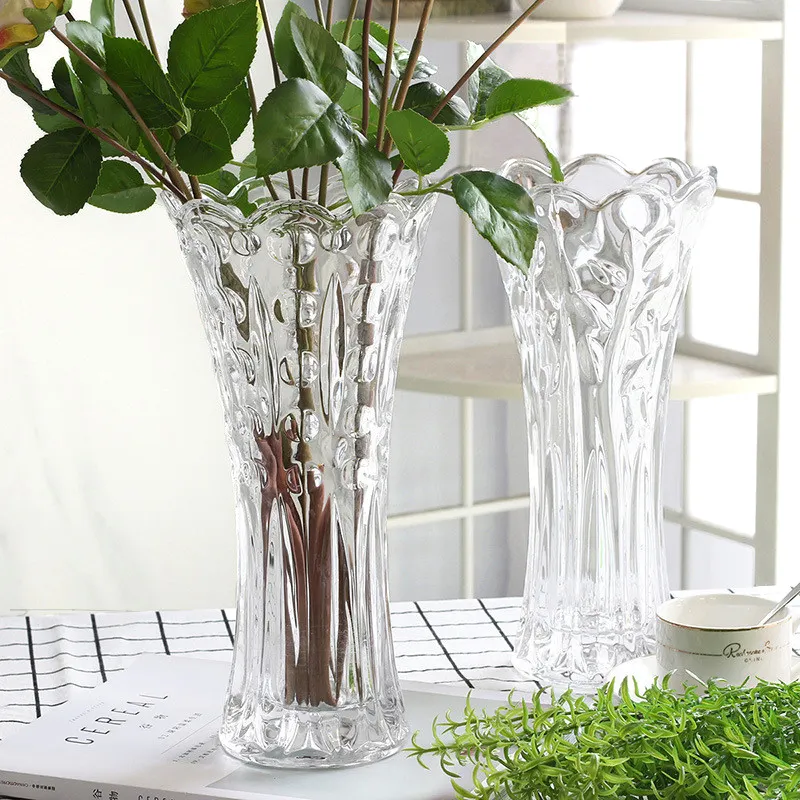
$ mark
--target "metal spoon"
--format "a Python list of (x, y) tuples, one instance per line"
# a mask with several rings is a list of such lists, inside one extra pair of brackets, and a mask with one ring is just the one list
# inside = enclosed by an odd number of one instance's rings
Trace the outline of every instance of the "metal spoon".
[(763, 619), (762, 618), (756, 627), (762, 626), (766, 624), (777, 614), (782, 610), (794, 599), (800, 594), (800, 583), (798, 583), (781, 599), (777, 605), (773, 607)]

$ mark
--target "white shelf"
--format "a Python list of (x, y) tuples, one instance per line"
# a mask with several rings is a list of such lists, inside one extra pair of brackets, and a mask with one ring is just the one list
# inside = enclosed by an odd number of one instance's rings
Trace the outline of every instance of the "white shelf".
[[(733, 39), (780, 40), (783, 34), (782, 21), (635, 11), (620, 11), (611, 18), (596, 20), (576, 20), (566, 21), (538, 20), (526, 21), (509, 37), (508, 42), (527, 43), (569, 43), (610, 40), (644, 41)], [(431, 20), (426, 33), (426, 40), (438, 40), (491, 42), (504, 31), (513, 18), (506, 15), (489, 15), (480, 17), (438, 18)], [(416, 21), (401, 20), (398, 27), (399, 38), (411, 41), (416, 31)]]
[[(498, 399), (519, 399), (522, 393), (519, 357), (511, 328), (505, 327), (469, 332), (458, 332), (408, 338), (404, 344), (399, 368), (398, 389), (428, 393)], [(777, 376), (714, 361), (677, 354), (674, 361), (671, 398), (677, 400), (737, 394), (771, 394), (777, 391)]]

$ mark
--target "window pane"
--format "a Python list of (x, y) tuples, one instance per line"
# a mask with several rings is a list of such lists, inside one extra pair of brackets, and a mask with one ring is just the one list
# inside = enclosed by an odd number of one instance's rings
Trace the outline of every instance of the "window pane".
[(688, 475), (688, 511), (692, 516), (747, 535), (753, 535), (755, 524), (756, 455), (757, 429), (757, 396), (732, 396), (694, 400), (689, 404), (687, 461)]
[(760, 209), (758, 204), (720, 198), (716, 198), (695, 250), (690, 299), (690, 331), (693, 338), (718, 346), (749, 353), (758, 353), (759, 264), (760, 258)]
[(682, 557), (682, 542), (681, 527), (674, 523), (664, 522), (664, 532), (666, 547), (667, 564), (669, 583), (669, 588), (671, 592), (677, 591), (683, 588), (681, 571)]
[(754, 580), (754, 548), (748, 545), (731, 541), (700, 531), (692, 530), (688, 536), (688, 557), (686, 589), (723, 589), (752, 587)]
[(389, 553), (390, 595), (391, 601), (403, 601), (457, 598), (461, 596), (460, 555), (461, 551), (460, 532), (460, 520), (404, 528), (396, 528), (389, 531)]
[(476, 574), (475, 579), (476, 593), (477, 597), (493, 597), (520, 596), (523, 590), (527, 552), (528, 532), (528, 509), (475, 518), (475, 554)]
[(719, 172), (720, 185), (725, 188), (756, 193), (760, 190), (761, 126), (761, 41), (700, 41), (693, 45), (693, 77), (691, 110), (692, 120), (692, 159), (697, 164), (716, 166)]
[(685, 154), (685, 65), (685, 42), (612, 43), (579, 44), (575, 49), (571, 69), (572, 87), (576, 95), (566, 109), (570, 123), (573, 156), (588, 153), (601, 153), (617, 157), (631, 167), (640, 168), (652, 161), (667, 156), (683, 158)]

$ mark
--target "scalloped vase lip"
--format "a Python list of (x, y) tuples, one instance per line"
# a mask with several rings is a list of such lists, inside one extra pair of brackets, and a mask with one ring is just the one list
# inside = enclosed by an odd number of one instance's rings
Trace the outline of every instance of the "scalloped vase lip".
[[(174, 223), (179, 224), (196, 212), (205, 213), (211, 212), (242, 228), (253, 228), (277, 214), (285, 212), (305, 212), (331, 225), (343, 226), (355, 218), (346, 203), (339, 208), (333, 210), (312, 200), (299, 198), (284, 198), (261, 202), (251, 214), (246, 216), (235, 203), (242, 193), (248, 194), (253, 190), (260, 190), (264, 188), (263, 178), (253, 177), (242, 180), (226, 194), (213, 187), (202, 184), (203, 197), (182, 203), (168, 190), (161, 191), (162, 201)], [(413, 196), (403, 196), (393, 190), (386, 201), (376, 208), (392, 205), (399, 206), (407, 217), (415, 216), (438, 199), (436, 193)], [(331, 181), (331, 189), (339, 191), (345, 200), (340, 177)], [(395, 189), (401, 189), (416, 182), (403, 181)], [(282, 182), (273, 180), (277, 186), (286, 187)], [(373, 209), (365, 214), (375, 213)]]
[[(587, 154), (571, 161), (563, 167), (564, 182), (553, 181), (548, 165), (531, 158), (517, 158), (506, 161), (499, 172), (504, 178), (514, 181), (522, 166), (535, 175), (538, 181), (528, 192), (534, 202), (556, 194), (576, 200), (588, 209), (599, 211), (613, 203), (632, 194), (644, 194), (666, 200), (673, 204), (681, 203), (699, 189), (705, 188), (715, 192), (717, 184), (717, 171), (715, 167), (694, 167), (675, 157), (666, 157), (653, 161), (639, 171), (630, 170), (619, 160), (613, 157), (599, 154)], [(597, 199), (593, 199), (584, 192), (570, 186), (570, 181), (575, 179), (579, 172), (588, 167), (599, 167), (608, 169), (628, 180), (627, 185), (610, 192)], [(661, 181), (637, 182), (637, 178), (643, 179), (649, 175), (656, 177), (659, 169), (678, 179), (674, 188), (668, 190)]]

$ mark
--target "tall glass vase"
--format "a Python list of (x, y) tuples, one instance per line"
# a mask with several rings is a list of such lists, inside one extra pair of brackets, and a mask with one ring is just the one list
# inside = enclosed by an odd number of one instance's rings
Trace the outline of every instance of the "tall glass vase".
[(380, 208), (349, 220), (311, 202), (298, 200), (264, 202), (255, 183), (227, 198), (207, 189), (210, 198), (180, 206), (167, 201), (189, 267), (222, 396), (237, 501), (236, 518), (239, 546), (237, 619), (233, 666), (219, 740), (228, 753), (253, 764), (290, 767), (334, 767), (378, 760), (400, 749), (408, 733), (394, 658), (387, 591), (386, 532), (387, 466), (396, 372), (406, 313), (420, 252), (435, 201), (430, 196), (407, 199), (394, 195)]
[(547, 682), (588, 690), (602, 683), (609, 671), (621, 662), (653, 652), (654, 609), (668, 594), (662, 521), (661, 476), (665, 417), (680, 311), (689, 276), (691, 248), (715, 193), (715, 171), (697, 170), (670, 158), (633, 175), (612, 159), (590, 155), (567, 166), (564, 183), (554, 184), (546, 168), (527, 160), (507, 162), (503, 173), (530, 191), (539, 227), (539, 236), (529, 274), (500, 262), (521, 359), (529, 442), (530, 532), (524, 603), (514, 658), (518, 670)]

